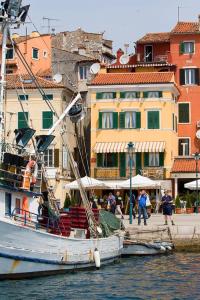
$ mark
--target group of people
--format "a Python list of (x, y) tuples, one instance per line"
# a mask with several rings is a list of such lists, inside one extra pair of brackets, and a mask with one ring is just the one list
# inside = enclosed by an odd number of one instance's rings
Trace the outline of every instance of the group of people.
[[(105, 201), (100, 199), (94, 200), (96, 199), (91, 199), (91, 207), (94, 208), (99, 208), (99, 206), (109, 211), (114, 214), (119, 214), (121, 217), (121, 219), (124, 219), (124, 213), (125, 211), (124, 202), (121, 195), (120, 196), (120, 191), (117, 191), (115, 195), (111, 192), (106, 197)], [(138, 218), (138, 225), (142, 224), (141, 223), (141, 220), (143, 217), (144, 225), (147, 225), (147, 220), (150, 216), (150, 214), (147, 209), (147, 207), (151, 205), (148, 194), (143, 188), (141, 191), (140, 189), (137, 199), (136, 198), (134, 194), (131, 195), (132, 209), (133, 218), (135, 219), (136, 217), (136, 208), (137, 206)], [(167, 225), (169, 220), (173, 226), (174, 224), (175, 226), (173, 219), (172, 220), (173, 205), (173, 201), (169, 191), (166, 190), (163, 197), (162, 198), (161, 203), (165, 222), (164, 225)], [(129, 198), (129, 206), (130, 204), (130, 196)]]

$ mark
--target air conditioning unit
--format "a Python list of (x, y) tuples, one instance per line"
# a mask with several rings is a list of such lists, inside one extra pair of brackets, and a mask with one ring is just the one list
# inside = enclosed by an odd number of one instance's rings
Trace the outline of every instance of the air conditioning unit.
[(200, 120), (198, 120), (196, 125), (198, 129), (199, 127), (200, 129)]

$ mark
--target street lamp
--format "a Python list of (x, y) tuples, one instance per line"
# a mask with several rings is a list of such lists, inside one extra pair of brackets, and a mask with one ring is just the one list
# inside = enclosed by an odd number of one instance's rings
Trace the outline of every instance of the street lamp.
[(132, 217), (133, 205), (132, 188), (132, 163), (133, 157), (134, 145), (131, 141), (130, 143), (129, 141), (127, 149), (128, 150), (129, 158), (130, 174), (130, 204), (129, 219), (129, 223), (132, 224)]
[(196, 208), (196, 213), (198, 213), (199, 199), (198, 184), (198, 161), (200, 158), (200, 153), (196, 152), (197, 153), (193, 154), (194, 160), (195, 158), (196, 166), (196, 194), (197, 198), (196, 203), (197, 203)]

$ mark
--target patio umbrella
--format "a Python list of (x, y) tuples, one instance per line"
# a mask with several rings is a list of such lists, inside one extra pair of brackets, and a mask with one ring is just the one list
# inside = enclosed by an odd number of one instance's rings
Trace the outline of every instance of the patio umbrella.
[(184, 184), (184, 187), (191, 190), (197, 190), (197, 186), (199, 191), (200, 189), (200, 179), (197, 181), (195, 180), (191, 182)]
[[(107, 187), (104, 183), (99, 180), (86, 176), (82, 178), (81, 177), (81, 182), (84, 188), (87, 189), (98, 189), (107, 188)], [(79, 188), (77, 181), (77, 180), (74, 181), (69, 183), (64, 186), (65, 189), (74, 190), (80, 189)]]
[[(161, 185), (160, 182), (151, 180), (150, 178), (139, 175), (135, 175), (137, 176), (132, 177), (132, 189), (146, 188), (149, 189), (156, 189), (160, 188)], [(130, 179), (123, 181), (122, 183), (118, 185), (118, 188), (125, 189), (129, 189), (130, 187)]]

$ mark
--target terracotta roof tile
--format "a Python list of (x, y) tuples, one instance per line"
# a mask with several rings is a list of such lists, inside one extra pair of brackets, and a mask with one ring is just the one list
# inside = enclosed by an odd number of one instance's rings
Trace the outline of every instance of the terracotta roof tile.
[[(196, 163), (194, 159), (195, 158), (184, 158), (178, 159), (180, 158), (176, 159), (175, 160), (172, 169), (171, 173), (195, 173), (196, 171)], [(198, 169), (200, 169), (200, 161), (198, 161)]]
[[(35, 89), (37, 88), (36, 85), (29, 75), (23, 75), (20, 77), (21, 76), (14, 74), (13, 76), (12, 74), (6, 76), (6, 88), (9, 89), (22, 88), (23, 85), (25, 87), (23, 88), (31, 89)], [(55, 83), (53, 81), (47, 80), (43, 78), (36, 76), (35, 76), (41, 88), (49, 89), (60, 88), (64, 88), (64, 85)]]
[(127, 84), (158, 83), (167, 83), (174, 82), (174, 73), (172, 72), (144, 72), (140, 73), (138, 72), (136, 73), (114, 73), (98, 74), (91, 83), (90, 85), (108, 85), (123, 84)]
[(139, 43), (152, 43), (157, 42), (155, 43), (162, 42), (169, 42), (170, 40), (170, 32), (163, 32), (159, 33), (148, 33), (143, 37), (136, 42)]
[(173, 28), (171, 32), (172, 34), (189, 33), (200, 33), (199, 27), (199, 23), (197, 22), (178, 22), (174, 28)]

